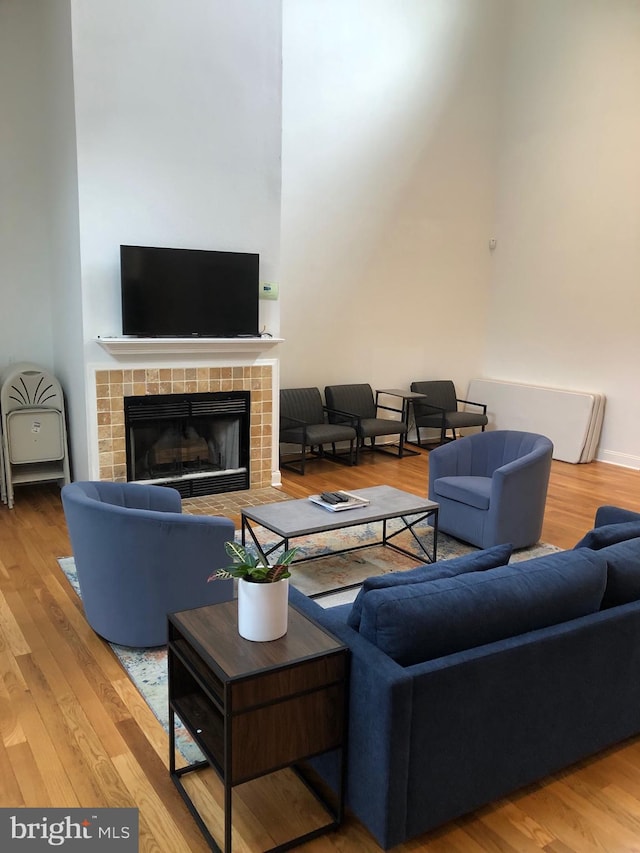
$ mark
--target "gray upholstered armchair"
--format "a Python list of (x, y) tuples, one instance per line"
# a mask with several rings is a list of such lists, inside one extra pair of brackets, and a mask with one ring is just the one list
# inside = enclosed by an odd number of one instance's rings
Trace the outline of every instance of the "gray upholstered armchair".
[[(355, 463), (354, 447), (356, 439), (355, 419), (342, 423), (331, 423), (328, 419), (328, 409), (323, 405), (319, 389), (315, 387), (280, 389), (280, 428), (279, 441), (281, 449), (280, 466), (293, 470), (304, 475), (307, 457), (309, 453), (319, 457), (327, 456), (338, 461), (345, 461), (351, 465)], [(300, 447), (299, 455), (291, 459), (282, 454), (282, 444), (296, 445)], [(336, 443), (347, 442), (350, 446), (347, 454), (339, 454), (336, 448)], [(332, 452), (327, 454), (323, 446), (331, 444)]]
[(398, 454), (403, 456), (404, 438), (408, 428), (404, 422), (393, 418), (380, 417), (381, 410), (398, 411), (389, 407), (377, 404), (371, 386), (364, 383), (325, 386), (325, 399), (330, 411), (330, 420), (337, 423), (351, 418), (355, 420), (359, 448), (365, 447), (365, 439), (369, 439), (369, 448), (376, 450), (384, 450), (384, 448), (376, 445), (376, 436), (399, 435)]
[[(422, 446), (420, 429), (436, 429), (440, 431), (439, 444), (445, 443), (447, 430), (451, 430), (452, 438), (456, 439), (456, 430), (468, 427), (481, 427), (483, 432), (488, 422), (486, 412), (487, 408), (486, 404), (465, 400), (457, 397), (455, 386), (452, 380), (429, 380), (411, 382), (411, 391), (426, 395), (424, 400), (417, 399), (413, 401), (417, 441), (418, 445)], [(473, 406), (475, 410), (458, 408), (460, 403), (468, 407)]]
[(230, 562), (223, 545), (234, 538), (234, 522), (224, 517), (182, 515), (180, 494), (173, 488), (135, 483), (98, 482), (67, 483), (60, 492), (75, 561), (83, 608), (88, 622), (97, 633), (110, 642), (133, 647), (151, 647), (166, 643), (168, 613), (228, 600), (233, 597), (233, 581), (220, 580), (213, 583), (206, 583), (214, 569), (224, 567)]
[(438, 521), (439, 530), (481, 548), (487, 548), (504, 543), (511, 543), (516, 549), (537, 543), (541, 533), (552, 457), (553, 443), (546, 437), (538, 434), (518, 431), (503, 430), (477, 433), (438, 447), (431, 451), (429, 458), (429, 498), (440, 505)]

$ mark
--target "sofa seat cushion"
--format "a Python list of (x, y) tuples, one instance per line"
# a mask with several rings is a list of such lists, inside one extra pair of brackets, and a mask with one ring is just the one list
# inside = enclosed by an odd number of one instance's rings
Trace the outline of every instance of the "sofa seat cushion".
[(401, 421), (382, 418), (361, 418), (360, 423), (361, 434), (368, 437), (375, 436), (383, 436), (391, 434), (406, 433), (407, 427), (405, 423)]
[(420, 583), (408, 584), (369, 591), (363, 601), (360, 634), (400, 664), (406, 666), (429, 660), (577, 618), (599, 610), (605, 589), (607, 564), (600, 552), (582, 549), (575, 551), (561, 552), (508, 566)]
[(587, 533), (574, 547), (574, 549), (583, 548), (590, 548), (594, 550), (599, 550), (613, 544), (640, 537), (640, 520), (633, 520), (620, 523), (613, 523), (594, 528)]
[(440, 497), (450, 499), (486, 511), (489, 507), (492, 481), (490, 477), (467, 476), (455, 476), (453, 477), (443, 477), (436, 479), (433, 486), (436, 498)]
[(512, 547), (508, 544), (502, 544), (489, 549), (474, 552), (433, 564), (425, 564), (407, 571), (390, 573), (366, 579), (351, 607), (351, 611), (347, 620), (349, 626), (359, 631), (364, 597), (372, 590), (450, 577), (469, 572), (482, 571), (507, 564), (512, 554)]
[(600, 549), (596, 553), (604, 558), (607, 564), (607, 583), (602, 605), (603, 609), (635, 601), (640, 599), (640, 538), (634, 538), (625, 541), (621, 541)]
[(306, 435), (303, 426), (280, 430), (280, 441), (283, 443), (289, 442), (298, 444), (302, 444), (306, 436), (306, 446), (313, 447), (340, 441), (351, 441), (355, 439), (356, 435), (355, 431), (352, 427), (335, 424), (310, 424), (306, 426)]

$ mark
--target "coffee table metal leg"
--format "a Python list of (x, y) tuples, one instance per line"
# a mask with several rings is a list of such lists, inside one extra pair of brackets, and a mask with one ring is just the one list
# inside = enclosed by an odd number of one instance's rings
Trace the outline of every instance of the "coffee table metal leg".
[(439, 509), (436, 509), (433, 515), (433, 562), (435, 563), (437, 560), (437, 554), (438, 532), (438, 523)]
[(289, 538), (284, 538), (279, 540), (269, 548), (264, 548), (256, 537), (255, 533), (246, 517), (242, 516), (241, 540), (244, 547), (246, 544), (246, 532), (248, 531), (252, 541), (256, 548), (261, 559), (268, 564), (269, 555), (282, 548), (286, 551), (289, 547)]
[[(383, 539), (382, 544), (410, 557), (419, 557), (420, 555), (414, 553), (405, 548), (389, 540), (406, 531), (410, 532), (423, 555), (427, 558), (430, 563), (435, 563), (437, 558), (438, 512), (438, 508), (421, 515), (412, 521), (408, 521), (406, 516), (400, 516), (403, 523), (402, 527), (390, 534), (387, 534), (386, 521), (383, 521)], [(434, 521), (433, 528), (433, 541), (431, 554), (428, 550), (413, 528), (419, 523), (432, 516)]]

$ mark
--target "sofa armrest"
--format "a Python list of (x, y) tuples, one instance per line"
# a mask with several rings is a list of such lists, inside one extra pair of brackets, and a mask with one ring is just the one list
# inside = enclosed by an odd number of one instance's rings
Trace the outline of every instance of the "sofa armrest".
[(468, 405), (479, 407), (482, 409), (482, 414), (486, 415), (487, 408), (487, 404), (481, 403), (460, 398), (457, 398), (457, 403), (462, 403)]
[(280, 416), (280, 430), (287, 430), (292, 428), (305, 427), (308, 425), (308, 422), (302, 419), (289, 415), (281, 413)]
[(343, 420), (336, 420), (335, 423), (347, 425), (357, 429), (361, 419), (357, 416), (348, 416), (348, 413), (342, 412), (339, 410), (332, 409), (326, 406), (323, 406), (323, 411), (328, 417), (330, 423), (334, 422), (331, 416), (341, 416)]
[(357, 430), (360, 428), (362, 419), (361, 416), (351, 412), (334, 408), (323, 406), (323, 410), (328, 416), (329, 422), (336, 425), (343, 425), (350, 426)]
[(640, 521), (640, 513), (610, 505), (602, 505), (596, 512), (594, 524), (596, 528), (611, 524), (622, 523), (632, 521)]
[[(409, 748), (412, 725), (413, 678), (406, 670), (365, 639), (329, 608), (325, 609), (290, 586), (290, 602), (348, 646), (351, 652), (350, 669), (349, 730), (347, 784), (347, 804), (374, 835), (383, 848), (387, 848), (406, 836), (407, 790), (410, 760)], [(318, 762), (318, 768), (327, 781), (335, 787), (337, 783), (337, 761)]]

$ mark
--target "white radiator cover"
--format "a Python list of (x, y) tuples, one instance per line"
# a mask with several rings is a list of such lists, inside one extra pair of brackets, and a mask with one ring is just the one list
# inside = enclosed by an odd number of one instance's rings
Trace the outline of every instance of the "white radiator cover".
[(603, 394), (544, 387), (489, 379), (472, 379), (469, 385), (467, 399), (487, 403), (488, 429), (512, 429), (540, 433), (550, 438), (554, 445), (553, 459), (574, 463), (589, 462), (594, 458), (599, 440), (604, 412), (605, 398)]

